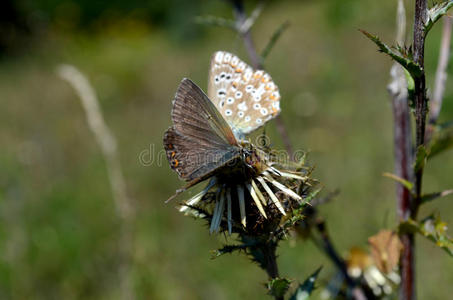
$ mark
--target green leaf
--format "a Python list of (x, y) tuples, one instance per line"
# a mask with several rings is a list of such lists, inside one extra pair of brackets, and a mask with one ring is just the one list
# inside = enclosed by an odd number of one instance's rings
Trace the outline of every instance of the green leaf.
[(382, 174), (385, 177), (387, 177), (396, 181), (401, 184), (405, 187), (410, 191), (411, 191), (413, 187), (413, 183), (396, 175), (391, 173), (386, 172)]
[(450, 123), (435, 127), (433, 135), (431, 141), (429, 145), (429, 154), (428, 158), (431, 158), (440, 153), (453, 147), (453, 124)]
[(315, 198), (322, 189), (323, 188), (320, 188), (313, 191), (305, 198), (304, 199), (304, 204), (303, 204), (299, 207), (294, 209), (291, 216), (280, 226), (280, 230), (276, 232), (277, 234), (281, 232), (286, 232), (287, 229), (292, 227), (293, 226), (298, 222), (302, 220), (306, 217), (303, 213), (306, 206), (306, 203), (308, 203), (314, 198)]
[(405, 74), (407, 85), (408, 94), (409, 106), (412, 110), (415, 110), (415, 96), (414, 98), (415, 92), (415, 84), (414, 80), (408, 71), (404, 68), (403, 69)]
[(415, 62), (411, 58), (407, 53), (402, 53), (397, 49), (388, 46), (384, 43), (376, 36), (371, 34), (364, 30), (360, 30), (362, 33), (377, 45), (380, 51), (388, 55), (406, 69), (413, 78), (419, 78), (423, 73), (423, 69)]
[(453, 240), (446, 234), (447, 226), (445, 222), (441, 221), (439, 215), (432, 214), (420, 222), (410, 219), (400, 224), (400, 232), (410, 232), (414, 233), (416, 232), (424, 236), (433, 242), (439, 247), (453, 257)]
[(194, 22), (197, 24), (209, 26), (214, 26), (227, 28), (232, 30), (237, 31), (237, 29), (235, 21), (218, 17), (214, 16), (199, 16), (195, 17)]
[(416, 156), (414, 166), (414, 172), (416, 173), (424, 168), (428, 155), (428, 153), (426, 149), (423, 145), (421, 145), (417, 147)]
[(315, 282), (322, 268), (323, 267), (319, 267), (317, 270), (300, 285), (299, 286), (295, 292), (291, 297), (290, 300), (308, 300), (315, 287)]
[(261, 58), (263, 62), (264, 61), (284, 31), (290, 26), (290, 22), (288, 21), (283, 22), (272, 35), (269, 41), (266, 46), (263, 50), (261, 54)]
[(307, 197), (303, 199), (304, 201), (304, 203), (310, 203), (310, 201), (316, 197), (322, 189), (323, 188), (319, 188), (315, 190), (310, 193)]
[(428, 14), (426, 23), (425, 24), (425, 36), (426, 36), (433, 26), (442, 16), (446, 15), (447, 11), (453, 6), (453, 1), (446, 1), (446, 2), (435, 4), (432, 8), (428, 10)]
[(422, 204), (428, 202), (429, 202), (438, 198), (444, 197), (448, 195), (453, 194), (453, 189), (449, 189), (451, 190), (447, 190), (440, 192), (432, 193), (423, 195), (421, 198), (421, 202)]
[(268, 286), (269, 294), (277, 298), (283, 298), (286, 293), (288, 290), (291, 282), (289, 279), (283, 278), (274, 278), (268, 282)]

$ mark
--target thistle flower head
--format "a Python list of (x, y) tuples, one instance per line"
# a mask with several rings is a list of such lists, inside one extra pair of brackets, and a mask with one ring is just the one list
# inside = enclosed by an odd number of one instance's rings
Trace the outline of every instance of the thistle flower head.
[(266, 235), (266, 233), (275, 232), (287, 222), (291, 222), (294, 217), (300, 219), (302, 209), (307, 203), (307, 197), (316, 181), (311, 178), (312, 169), (304, 165), (304, 162), (296, 163), (289, 163), (275, 155), (271, 149), (258, 147), (248, 142), (243, 142), (243, 154), (241, 158), (229, 164), (210, 178), (205, 188), (200, 192), (182, 204), (180, 212), (208, 220), (211, 233), (220, 232), (237, 233), (241, 235), (255, 236)]

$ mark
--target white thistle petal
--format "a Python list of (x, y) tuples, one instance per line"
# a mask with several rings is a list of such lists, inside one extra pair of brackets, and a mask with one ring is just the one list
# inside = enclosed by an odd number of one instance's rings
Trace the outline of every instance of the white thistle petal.
[(278, 176), (284, 177), (301, 180), (304, 181), (308, 179), (308, 177), (286, 172), (278, 170), (272, 167), (269, 168), (272, 172)]
[(231, 236), (232, 230), (232, 210), (231, 191), (228, 187), (226, 194), (227, 202), (227, 212), (228, 230), (228, 231)]
[(216, 229), (216, 221), (220, 211), (220, 202), (218, 201), (216, 201), (216, 203), (213, 214), (211, 221), (210, 228), (210, 233), (214, 232)]
[(287, 215), (286, 214), (281, 204), (278, 199), (266, 183), (262, 177), (257, 177), (257, 179), (261, 184), (270, 197), (272, 201), (280, 211), (283, 215)]
[(219, 229), (223, 215), (225, 207), (225, 191), (223, 188), (220, 195), (220, 209), (219, 207), (220, 213), (219, 211), (218, 217), (216, 223), (216, 228), (217, 229), (215, 229), (218, 233)]
[(277, 175), (277, 176), (281, 176), (281, 171), (280, 171), (273, 167), (270, 167), (266, 170), (268, 170)]
[(302, 197), (301, 197), (290, 189), (285, 186), (272, 178), (266, 176), (265, 179), (270, 182), (276, 187), (285, 193), (289, 196), (293, 198), (298, 201), (302, 201)]
[(239, 202), (240, 212), (241, 218), (241, 222), (244, 227), (246, 227), (246, 219), (245, 208), (244, 189), (241, 185), (237, 185), (237, 189)]
[(257, 195), (251, 184), (247, 183), (246, 182), (246, 186), (255, 203), (259, 210), (262, 215), (266, 218), (267, 218), (267, 216)]
[(251, 180), (252, 186), (254, 189), (259, 198), (264, 206), (267, 206), (267, 202), (264, 196), (261, 192), (253, 179)]
[(180, 212), (184, 212), (191, 207), (188, 206), (193, 206), (197, 204), (203, 197), (212, 187), (216, 183), (216, 179), (214, 177), (209, 183), (202, 191), (191, 198), (185, 203), (187, 205), (182, 205), (179, 210)]

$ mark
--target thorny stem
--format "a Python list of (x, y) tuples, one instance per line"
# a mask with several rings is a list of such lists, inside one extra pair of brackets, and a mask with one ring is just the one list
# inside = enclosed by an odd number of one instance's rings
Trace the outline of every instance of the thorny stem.
[[(250, 29), (243, 32), (240, 31), (247, 19), (247, 17), (244, 9), (243, 0), (230, 0), (233, 7), (234, 14), (236, 19), (238, 31), (242, 38), (246, 49), (250, 59), (252, 67), (255, 69), (263, 69), (263, 67), (260, 56), (259, 56), (252, 39)], [(280, 115), (275, 118), (277, 129), (282, 139), (289, 156), (292, 159), (294, 159), (293, 154), (294, 154), (287, 130), (285, 125)]]
[[(421, 76), (414, 78), (415, 92), (414, 91), (415, 107), (416, 133), (416, 149), (421, 146), (424, 146), (425, 140), (425, 133), (427, 109), (426, 87), (424, 68), (424, 53), (425, 35), (424, 26), (427, 16), (427, 0), (416, 0), (415, 7), (414, 36), (414, 41), (413, 45), (414, 49), (414, 60), (421, 68), (423, 70)], [(415, 177), (415, 197), (411, 211), (411, 217), (415, 218), (417, 213), (420, 202), (422, 184), (423, 168), (419, 168), (416, 172)]]
[(266, 253), (266, 260), (267, 258), (266, 265), (266, 271), (270, 278), (278, 278), (279, 274), (277, 262), (276, 250), (277, 246), (272, 244), (271, 245), (267, 245), (267, 246), (264, 252)]
[[(262, 249), (262, 250), (266, 260), (265, 262), (266, 264), (266, 270), (265, 270), (268, 275), (270, 279), (274, 279), (279, 278), (279, 272), (278, 268), (276, 251), (277, 249), (277, 245), (273, 243), (267, 243)], [(275, 300), (283, 300), (284, 298), (285, 297), (281, 297), (275, 296)]]

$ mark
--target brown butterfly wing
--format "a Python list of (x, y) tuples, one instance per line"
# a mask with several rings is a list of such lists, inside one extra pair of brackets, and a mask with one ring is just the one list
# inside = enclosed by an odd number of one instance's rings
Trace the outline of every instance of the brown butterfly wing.
[(193, 137), (200, 140), (200, 142), (206, 142), (210, 144), (221, 144), (238, 145), (235, 137), (230, 127), (205, 93), (194, 83), (190, 79), (184, 78), (180, 84), (177, 91), (173, 105), (172, 116), (173, 123), (176, 130), (183, 135)]
[(172, 118), (174, 125), (167, 130), (164, 136), (164, 145), (171, 168), (175, 170), (181, 178), (187, 181), (200, 180), (207, 177), (217, 169), (239, 156), (239, 148), (236, 140), (230, 128), (214, 106), (198, 86), (188, 79), (184, 79), (181, 83), (177, 91), (173, 105)]

